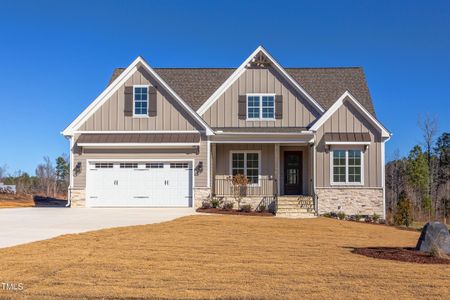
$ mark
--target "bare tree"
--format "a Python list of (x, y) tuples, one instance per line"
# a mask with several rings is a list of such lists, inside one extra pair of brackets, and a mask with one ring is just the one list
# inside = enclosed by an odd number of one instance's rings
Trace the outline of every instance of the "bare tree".
[(394, 152), (391, 160), (385, 165), (386, 171), (386, 201), (388, 212), (390, 216), (393, 214), (399, 198), (400, 192), (406, 189), (406, 169), (405, 160), (401, 157), (398, 149), (394, 151)]
[(55, 196), (56, 184), (56, 173), (53, 165), (52, 162), (48, 156), (43, 157), (44, 161), (44, 162), (38, 165), (36, 169), (36, 176), (38, 177), (39, 185), (43, 192), (48, 196), (53, 195), (51, 196)]
[(428, 196), (433, 199), (434, 198), (434, 203), (435, 213), (436, 215), (437, 199), (438, 197), (433, 197), (432, 193), (434, 185), (435, 169), (435, 162), (433, 158), (433, 148), (434, 142), (438, 132), (438, 117), (435, 115), (431, 116), (428, 112), (423, 120), (420, 114), (418, 120), (418, 125), (422, 132), (424, 148), (425, 148), (425, 153), (428, 165), (428, 173), (429, 178), (428, 183)]
[(6, 164), (2, 165), (4, 166), (0, 166), (0, 180), (1, 180), (7, 176), (7, 170), (8, 168)]

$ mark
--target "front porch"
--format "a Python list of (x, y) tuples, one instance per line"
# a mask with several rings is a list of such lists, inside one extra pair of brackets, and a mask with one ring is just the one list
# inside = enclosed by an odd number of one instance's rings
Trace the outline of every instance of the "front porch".
[(242, 174), (248, 178), (249, 184), (240, 190), (243, 197), (243, 203), (252, 205), (252, 209), (257, 209), (262, 206), (271, 209), (279, 214), (290, 215), (301, 212), (310, 213), (315, 212), (316, 204), (314, 200), (313, 177), (313, 148), (309, 139), (304, 141), (299, 140), (280, 143), (270, 141), (248, 142), (226, 142), (220, 141), (211, 144), (211, 176), (212, 196), (227, 201), (234, 201), (234, 188), (231, 180), (233, 175)]

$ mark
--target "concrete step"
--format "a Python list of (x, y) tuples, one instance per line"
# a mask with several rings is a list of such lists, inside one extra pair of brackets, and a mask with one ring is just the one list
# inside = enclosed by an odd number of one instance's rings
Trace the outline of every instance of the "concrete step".
[(316, 217), (314, 213), (278, 213), (277, 211), (276, 217), (283, 218), (314, 218)]
[(297, 200), (282, 200), (278, 199), (278, 203), (281, 204), (293, 204), (298, 205), (299, 203), (299, 201)]
[(297, 213), (310, 212), (306, 209), (298, 208), (278, 208), (277, 211), (277, 213), (291, 213), (291, 212), (295, 213), (299, 212)]

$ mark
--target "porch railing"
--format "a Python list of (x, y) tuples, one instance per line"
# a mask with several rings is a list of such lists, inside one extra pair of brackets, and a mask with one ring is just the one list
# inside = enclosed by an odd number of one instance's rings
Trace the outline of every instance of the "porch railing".
[[(257, 184), (251, 184), (244, 186), (240, 188), (240, 192), (242, 196), (262, 196), (260, 197), (269, 196), (273, 197), (277, 195), (277, 180), (267, 176), (265, 177), (260, 177)], [(231, 196), (235, 195), (235, 191), (230, 176), (216, 176), (214, 184), (214, 192), (216, 196)]]

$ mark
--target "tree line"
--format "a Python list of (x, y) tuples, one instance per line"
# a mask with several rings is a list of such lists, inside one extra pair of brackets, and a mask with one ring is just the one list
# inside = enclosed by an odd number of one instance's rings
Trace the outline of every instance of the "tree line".
[(398, 150), (394, 155), (394, 159), (386, 164), (386, 206), (388, 214), (388, 221), (400, 224), (408, 225), (414, 220), (420, 221), (437, 220), (442, 220), (447, 221), (450, 210), (450, 133), (444, 132), (438, 137), (438, 123), (437, 118), (427, 115), (424, 120), (419, 118), (419, 127), (422, 133), (423, 141), (421, 145), (415, 145), (406, 157), (400, 157)]
[(35, 170), (35, 174), (31, 175), (26, 172), (18, 171), (13, 174), (8, 174), (8, 169), (6, 165), (0, 167), (0, 181), (7, 185), (16, 185), (16, 189), (17, 193), (40, 195), (51, 197), (66, 197), (69, 184), (69, 158), (64, 154), (55, 159), (54, 161), (47, 156), (43, 157), (43, 162), (38, 165)]

